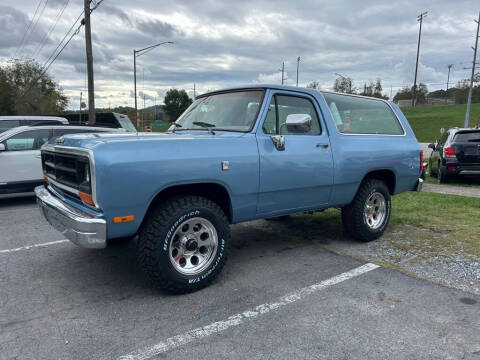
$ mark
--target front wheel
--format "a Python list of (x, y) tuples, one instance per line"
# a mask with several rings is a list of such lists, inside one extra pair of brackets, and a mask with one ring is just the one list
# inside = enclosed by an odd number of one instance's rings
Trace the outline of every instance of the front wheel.
[(229, 250), (230, 240), (229, 223), (223, 211), (217, 204), (206, 198), (197, 196), (183, 196), (168, 200), (153, 210), (140, 231), (138, 242), (138, 253), (140, 265), (154, 285), (173, 293), (185, 293), (195, 291), (208, 285), (220, 272), (226, 261)]
[(342, 208), (342, 221), (347, 232), (354, 238), (361, 241), (366, 242), (374, 240), (383, 235), (390, 219), (391, 209), (391, 199), (388, 187), (382, 181), (375, 179), (368, 179), (362, 183), (353, 201), (348, 205)]

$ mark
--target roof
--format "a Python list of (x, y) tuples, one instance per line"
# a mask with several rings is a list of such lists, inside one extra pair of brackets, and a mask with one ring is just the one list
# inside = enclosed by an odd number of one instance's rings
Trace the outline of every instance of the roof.
[(67, 118), (62, 117), (52, 116), (0, 116), (0, 121), (3, 120), (40, 120), (55, 121), (68, 122)]
[(4, 139), (11, 136), (30, 130), (51, 129), (70, 129), (89, 130), (101, 132), (124, 132), (124, 129), (107, 128), (101, 127), (81, 126), (59, 125), (46, 125), (42, 126), (21, 126), (12, 128), (0, 134), (0, 139)]

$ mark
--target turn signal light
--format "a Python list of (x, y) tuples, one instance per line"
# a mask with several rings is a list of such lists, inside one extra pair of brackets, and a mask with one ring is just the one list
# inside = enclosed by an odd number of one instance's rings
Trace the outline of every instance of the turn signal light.
[(134, 221), (134, 216), (132, 215), (128, 216), (118, 217), (115, 217), (113, 220), (113, 221), (115, 224), (122, 223), (130, 222)]
[(88, 194), (83, 192), (79, 192), (79, 198), (86, 204), (93, 206), (95, 205), (91, 194)]

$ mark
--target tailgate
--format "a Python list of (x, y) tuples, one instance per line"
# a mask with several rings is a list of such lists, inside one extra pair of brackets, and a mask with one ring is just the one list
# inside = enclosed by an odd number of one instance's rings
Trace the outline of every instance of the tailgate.
[(454, 148), (458, 161), (463, 163), (476, 164), (480, 164), (480, 130), (474, 130), (470, 131), (459, 132), (454, 136), (452, 147)]

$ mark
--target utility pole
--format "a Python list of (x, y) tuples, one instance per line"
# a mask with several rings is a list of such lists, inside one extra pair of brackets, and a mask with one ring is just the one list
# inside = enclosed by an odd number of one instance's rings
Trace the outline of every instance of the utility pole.
[(156, 119), (156, 95), (154, 98), (154, 119), (153, 119), (155, 123)]
[(196, 98), (196, 85), (194, 82), (193, 93), (193, 99), (195, 102)]
[(284, 85), (284, 76), (285, 66), (285, 62), (282, 62), (282, 66), (281, 73), (282, 71), (281, 80), (281, 84)]
[(467, 109), (466, 111), (464, 127), (468, 129), (469, 123), (469, 117), (470, 113), (471, 103), (473, 84), (475, 73), (476, 58), (478, 45), (479, 32), (480, 28), (480, 11), (479, 14), (478, 20), (475, 20), (476, 24), (477, 22), (477, 27), (475, 43), (473, 60), (472, 65), (472, 69), (470, 85), (467, 104)]
[(82, 105), (82, 97), (83, 93), (81, 91), (80, 93), (80, 97), (79, 112), (79, 123), (81, 126), (81, 121)]
[(450, 73), (451, 69), (453, 66), (453, 64), (448, 64), (448, 73), (447, 77), (446, 94), (445, 101), (447, 104), (448, 100), (448, 96), (449, 82)]
[(91, 0), (84, 0), (84, 20), (85, 30), (86, 52), (87, 69), (88, 85), (88, 100), (89, 114), (88, 125), (94, 125), (96, 121), (95, 112), (94, 85), (93, 62), (92, 44), (91, 37), (91, 29), (90, 16), (91, 12), (90, 5)]
[(427, 16), (427, 12), (424, 12), (417, 16), (417, 21), (419, 21), (419, 32), (417, 49), (416, 64), (415, 72), (414, 85), (412, 91), (412, 107), (415, 107), (416, 91), (417, 77), (418, 67), (420, 44), (421, 37), (422, 25), (423, 18)]
[(296, 74), (296, 87), (298, 87), (299, 73), (299, 65), (301, 58), (299, 57), (297, 57), (297, 67), (296, 71), (297, 69)]

